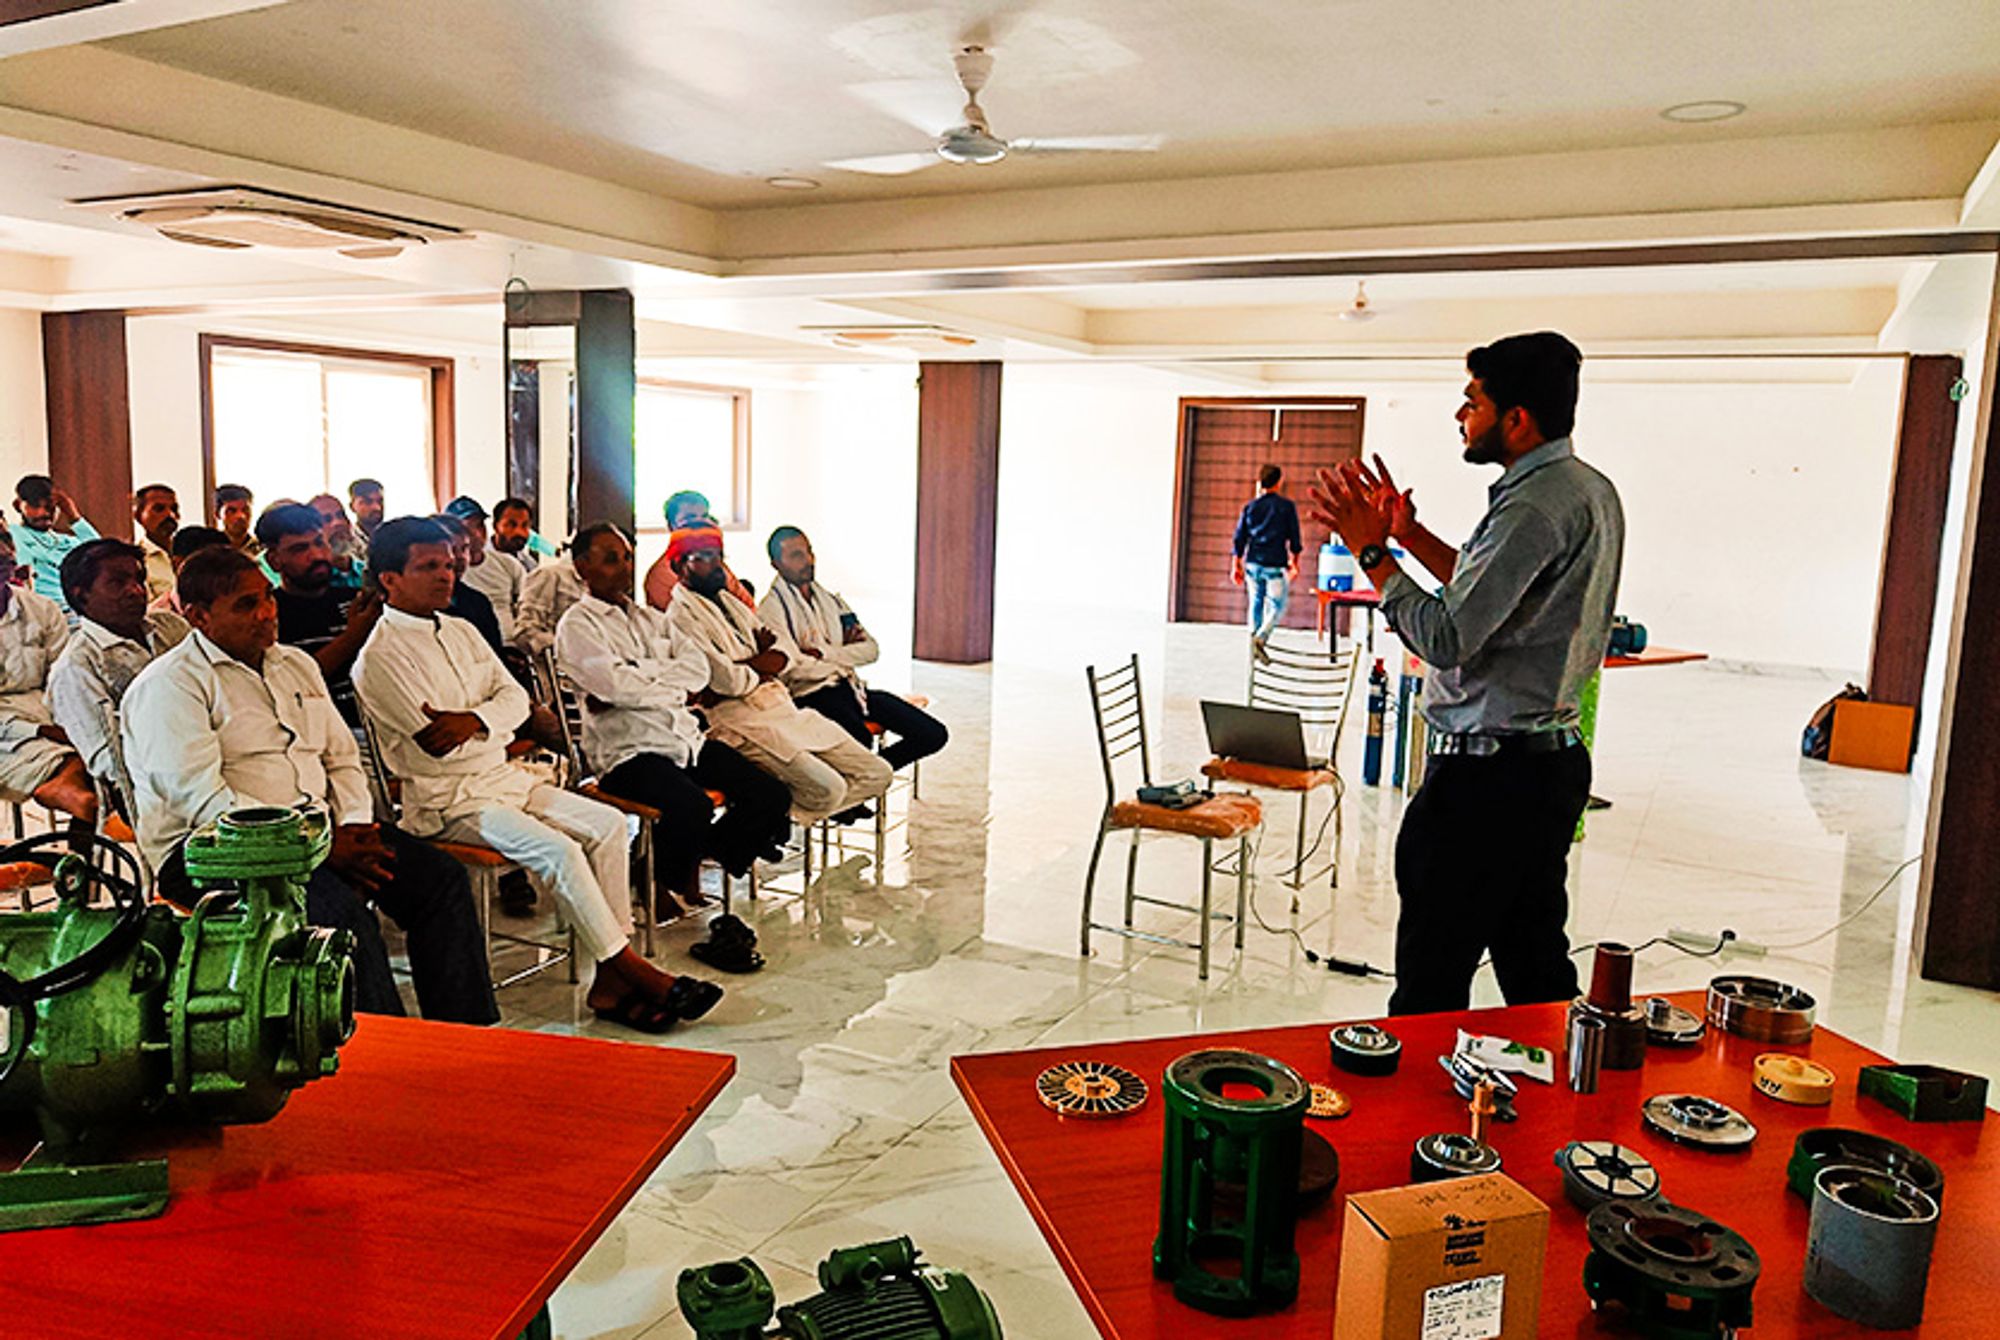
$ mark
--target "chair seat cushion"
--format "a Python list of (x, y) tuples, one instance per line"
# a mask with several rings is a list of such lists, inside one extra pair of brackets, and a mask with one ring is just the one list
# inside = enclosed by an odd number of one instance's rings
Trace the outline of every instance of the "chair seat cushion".
[(45, 886), (53, 883), (53, 872), (50, 867), (34, 861), (20, 861), (0, 864), (0, 892), (12, 892), (34, 887)]
[(635, 816), (646, 822), (657, 822), (662, 815), (659, 809), (640, 802), (616, 796), (604, 791), (596, 782), (590, 782), (577, 787), (578, 794), (618, 810), (623, 813)]
[(1129, 799), (1114, 805), (1110, 821), (1113, 828), (1174, 832), (1209, 838), (1234, 838), (1255, 830), (1262, 822), (1261, 804), (1255, 797), (1234, 794), (1218, 796), (1187, 808), (1176, 809)]
[(501, 868), (511, 864), (502, 854), (490, 848), (479, 845), (446, 841), (435, 841), (431, 844), (440, 851), (467, 866)]
[(1205, 777), (1252, 786), (1285, 791), (1307, 791), (1334, 784), (1338, 778), (1331, 769), (1293, 769), (1218, 757), (1203, 764), (1201, 771)]

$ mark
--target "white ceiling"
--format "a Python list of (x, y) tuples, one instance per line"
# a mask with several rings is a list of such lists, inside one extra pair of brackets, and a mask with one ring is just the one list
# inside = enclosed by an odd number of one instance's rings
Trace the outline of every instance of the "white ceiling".
[[(707, 206), (741, 207), (798, 201), (763, 184), (768, 175), (806, 173), (824, 183), (812, 200), (856, 199), (1658, 144), (2000, 118), (2000, 5), (1990, 0), (1620, 0), (1510, 0), (1503, 6), (1436, 0), (1089, 0), (914, 6), (881, 0), (298, 0), (115, 40), (106, 45), (132, 56)], [(956, 40), (988, 34), (999, 56), (984, 102), (1002, 136), (1165, 134), (1159, 154), (1065, 156), (883, 178), (819, 169), (822, 160), (926, 148), (911, 119), (942, 129), (959, 106), (948, 58)], [(1662, 107), (1705, 98), (1744, 101), (1748, 114), (1713, 126), (1675, 125), (1658, 117)]]

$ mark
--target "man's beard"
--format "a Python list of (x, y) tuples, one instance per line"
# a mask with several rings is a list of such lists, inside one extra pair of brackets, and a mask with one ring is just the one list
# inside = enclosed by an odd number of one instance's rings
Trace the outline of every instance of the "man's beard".
[(1466, 462), (1475, 464), (1502, 463), (1506, 458), (1504, 429), (1497, 419), (1493, 425), (1476, 437), (1468, 440), (1464, 449), (1463, 458)]
[(490, 547), (511, 555), (520, 553), (526, 544), (526, 538), (497, 535), (490, 541)]
[(800, 588), (810, 587), (814, 583), (816, 575), (816, 565), (809, 564), (796, 576), (787, 578), (793, 586)]
[(696, 593), (714, 600), (727, 588), (727, 577), (724, 572), (717, 570), (709, 573), (698, 575), (689, 573), (683, 579)]

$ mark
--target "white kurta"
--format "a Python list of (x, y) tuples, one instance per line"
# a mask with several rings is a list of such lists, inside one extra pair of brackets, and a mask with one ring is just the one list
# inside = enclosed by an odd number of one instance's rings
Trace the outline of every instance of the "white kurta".
[(630, 599), (615, 605), (587, 595), (570, 608), (559, 623), (555, 643), (558, 665), (581, 692), (607, 705), (607, 710), (583, 712), (583, 749), (600, 776), (638, 754), (658, 754), (683, 767), (692, 763), (702, 746), (703, 730), (688, 704), (688, 695), (708, 685), (710, 668), (701, 648), (670, 624), (665, 616)]
[(879, 645), (857, 621), (862, 637), (846, 643), (840, 617), (854, 612), (838, 594), (815, 582), (809, 596), (780, 576), (775, 578), (758, 608), (765, 625), (785, 632), (801, 650), (820, 654), (802, 656), (790, 662), (780, 677), (795, 697), (803, 696), (837, 681), (845, 681), (864, 692), (858, 669), (879, 659)]
[(588, 592), (569, 558), (565, 556), (542, 563), (524, 582), (518, 608), (514, 642), (524, 651), (537, 654), (553, 645), (556, 629), (562, 616)]
[(503, 643), (513, 643), (516, 632), (519, 606), (526, 574), (518, 560), (489, 546), (479, 564), (469, 565), (461, 579), (465, 585), (487, 597), (493, 607), (501, 632)]
[(145, 642), (132, 641), (84, 617), (50, 672), (47, 694), (50, 709), (94, 778), (112, 779), (111, 713), (119, 708), (126, 690), (147, 665), (186, 638), (190, 631), (185, 621), (172, 611), (148, 611)]
[[(802, 752), (835, 748), (851, 741), (839, 725), (817, 713), (799, 711), (781, 680), (762, 681), (754, 670), (740, 663), (756, 653), (755, 632), (761, 625), (755, 612), (730, 595), (714, 601), (697, 593), (684, 582), (675, 587), (668, 608), (668, 619), (701, 650), (709, 665), (708, 686), (724, 699), (707, 710), (712, 738), (733, 746), (748, 743), (780, 761), (790, 761)], [(803, 655), (782, 628), (772, 630), (776, 647), (792, 660)]]

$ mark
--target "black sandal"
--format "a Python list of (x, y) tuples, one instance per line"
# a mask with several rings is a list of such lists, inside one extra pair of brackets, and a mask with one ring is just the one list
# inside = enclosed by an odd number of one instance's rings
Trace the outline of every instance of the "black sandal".
[(658, 1035), (670, 1031), (681, 1017), (673, 1005), (671, 989), (666, 1002), (653, 1001), (635, 987), (622, 995), (614, 1006), (592, 1008), (598, 1019), (618, 1024), (646, 1034)]
[(690, 956), (707, 966), (734, 974), (746, 974), (760, 971), (766, 961), (750, 942), (725, 939), (711, 939), (693, 943), (688, 950)]
[(682, 975), (677, 977), (667, 992), (662, 1006), (680, 1020), (691, 1022), (708, 1013), (724, 997), (724, 989), (715, 983)]

